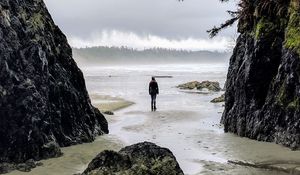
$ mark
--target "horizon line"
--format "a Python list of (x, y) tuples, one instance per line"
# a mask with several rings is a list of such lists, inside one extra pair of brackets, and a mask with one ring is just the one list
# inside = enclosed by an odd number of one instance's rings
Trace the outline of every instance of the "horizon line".
[(100, 45), (96, 46), (83, 46), (81, 47), (71, 46), (72, 49), (82, 49), (99, 48), (110, 48), (108, 49), (115, 48), (121, 49), (123, 48), (129, 50), (138, 51), (142, 51), (158, 49), (164, 50), (184, 52), (192, 52), (190, 53), (199, 52), (203, 52), (220, 53), (232, 53), (232, 50), (213, 50), (215, 51), (209, 50), (204, 50), (206, 49), (200, 50), (202, 49), (197, 50), (187, 49), (182, 48), (182, 49), (173, 48), (159, 47), (146, 47), (142, 49), (141, 48), (126, 46), (115, 46), (103, 45)]

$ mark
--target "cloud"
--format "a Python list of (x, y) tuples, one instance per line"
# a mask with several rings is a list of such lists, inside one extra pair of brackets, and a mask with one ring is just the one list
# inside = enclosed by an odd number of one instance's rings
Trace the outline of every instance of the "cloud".
[(69, 42), (72, 47), (80, 48), (98, 46), (114, 46), (118, 47), (125, 46), (141, 50), (147, 48), (155, 48), (153, 47), (176, 49), (181, 49), (197, 51), (199, 50), (218, 51), (222, 52), (227, 50), (231, 39), (224, 37), (219, 37), (212, 39), (191, 38), (173, 39), (168, 39), (164, 37), (149, 34), (139, 35), (132, 32), (124, 32), (115, 30), (109, 31), (104, 30), (104, 31), (92, 34), (87, 38), (83, 38), (72, 36), (74, 37), (69, 37)]
[[(86, 38), (97, 32), (114, 30), (126, 32), (132, 32), (140, 36), (147, 34), (153, 35), (169, 39), (192, 38), (201, 38), (208, 39), (208, 35), (206, 31), (214, 26), (222, 23), (231, 17), (225, 11), (236, 9), (235, 2), (237, 1), (232, 0), (227, 3), (220, 3), (220, 0), (187, 0), (180, 2), (177, 0), (45, 0), (51, 14), (57, 24), (68, 37), (73, 37)], [(223, 31), (220, 35), (228, 37), (232, 37), (235, 33), (236, 27), (234, 26)]]

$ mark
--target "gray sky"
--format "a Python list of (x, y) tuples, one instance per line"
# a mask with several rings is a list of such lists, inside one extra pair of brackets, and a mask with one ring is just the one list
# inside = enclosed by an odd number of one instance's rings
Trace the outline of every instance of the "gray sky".
[(227, 41), (235, 35), (235, 27), (226, 30), (213, 40), (209, 39), (206, 30), (225, 21), (229, 17), (226, 13), (226, 10), (235, 8), (234, 1), (230, 3), (220, 3), (219, 0), (185, 0), (183, 3), (176, 0), (45, 0), (49, 10), (56, 22), (67, 36), (71, 46), (80, 47), (101, 45), (116, 46), (126, 45), (137, 48), (156, 47), (181, 48), (195, 50), (224, 50)]

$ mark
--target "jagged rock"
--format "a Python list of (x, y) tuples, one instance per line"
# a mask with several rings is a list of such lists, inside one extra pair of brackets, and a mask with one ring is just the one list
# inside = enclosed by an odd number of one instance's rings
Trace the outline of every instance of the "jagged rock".
[(12, 171), (17, 170), (24, 172), (29, 172), (34, 168), (38, 166), (44, 165), (40, 162), (37, 162), (32, 159), (27, 160), (25, 163), (16, 164), (12, 163), (0, 163), (0, 174), (3, 174), (8, 173)]
[(211, 103), (220, 103), (225, 101), (225, 94), (221, 95), (220, 97), (214, 98), (212, 101), (211, 99)]
[(180, 168), (174, 156), (171, 151), (165, 148), (162, 148), (152, 143), (145, 142), (123, 148), (119, 152), (109, 151), (105, 151), (101, 153), (89, 164), (87, 169), (83, 173), (82, 175), (97, 175), (108, 174), (106, 175), (121, 174), (133, 175), (142, 174), (151, 174), (155, 175), (157, 174), (166, 175), (164, 174), (173, 175), (183, 175), (183, 172)]
[(218, 82), (205, 81), (201, 82), (195, 81), (191, 81), (193, 82), (190, 82), (183, 84), (178, 85), (177, 88), (190, 90), (195, 89), (199, 90), (208, 89), (210, 91), (214, 91), (216, 92), (221, 90), (220, 85)]
[[(278, 11), (265, 11), (253, 18), (254, 22), (246, 21), (240, 21), (238, 30), (242, 32), (237, 40), (237, 44), (231, 57), (229, 70), (226, 83), (225, 109), (222, 119), (226, 132), (232, 132), (244, 137), (264, 141), (275, 142), (295, 149), (300, 148), (300, 63), (300, 45), (299, 41), (300, 35), (300, 14), (299, 0), (288, 0), (281, 4), (282, 15), (276, 17), (272, 16)], [(254, 8), (259, 9), (257, 1), (253, 0)], [(249, 28), (242, 28), (250, 25), (254, 25)], [(269, 4), (275, 3), (270, 1)]]
[[(42, 0), (28, 0), (24, 1), (16, 0), (0, 0), (0, 100), (0, 163), (6, 162), (13, 163), (23, 163), (27, 160), (31, 159), (38, 160), (62, 155), (59, 146), (68, 146), (80, 143), (93, 141), (95, 136), (101, 134), (108, 133), (107, 122), (99, 110), (92, 106), (87, 92), (83, 75), (72, 58), (72, 51), (65, 36), (57, 26), (55, 25)], [(28, 170), (27, 166), (18, 165), (18, 169), (26, 171)]]
[(190, 82), (183, 84), (178, 85), (177, 88), (184, 89), (193, 90), (191, 89), (196, 89), (197, 87), (197, 86), (201, 83), (197, 81), (193, 81), (191, 82)]
[(221, 91), (220, 85), (219, 82), (205, 81), (201, 82), (198, 86), (197, 84), (197, 89), (199, 90), (208, 89), (209, 91), (213, 91), (218, 92), (216, 91)]
[(30, 172), (31, 171), (31, 167), (26, 165), (25, 163), (20, 163), (22, 164), (18, 164), (16, 167), (17, 170), (23, 172)]
[(16, 165), (8, 163), (0, 163), (0, 174), (3, 174), (11, 172), (15, 170), (16, 169)]

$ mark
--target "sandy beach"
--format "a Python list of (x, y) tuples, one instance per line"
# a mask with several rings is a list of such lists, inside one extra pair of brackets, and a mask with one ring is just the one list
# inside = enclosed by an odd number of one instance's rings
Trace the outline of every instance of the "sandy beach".
[(115, 111), (122, 109), (134, 104), (134, 102), (128, 101), (127, 101), (124, 99), (116, 97), (95, 94), (91, 94), (90, 96), (92, 101), (93, 106), (97, 107), (101, 112), (110, 111), (114, 112)]
[[(106, 149), (118, 150), (124, 146), (144, 141), (149, 141), (168, 148), (173, 152), (185, 174), (195, 175), (199, 174), (209, 175), (222, 174), (235, 175), (244, 174), (249, 175), (254, 174), (283, 175), (290, 171), (296, 171), (300, 164), (300, 151), (294, 151), (276, 144), (256, 141), (223, 132), (223, 127), (220, 123), (223, 107), (222, 103), (214, 104), (209, 102), (214, 98), (219, 96), (225, 92), (201, 92), (180, 90), (175, 87), (179, 84), (195, 80), (201, 81), (206, 80), (218, 81), (223, 87), (227, 69), (226, 65), (211, 65), (208, 69), (207, 65), (183, 65), (175, 67), (170, 66), (144, 66), (121, 69), (117, 67), (101, 67), (90, 69), (83, 69), (93, 104), (102, 111), (111, 110), (116, 114), (112, 116), (106, 116), (109, 123), (110, 134), (99, 137), (92, 143), (63, 148), (64, 156), (55, 159), (43, 160), (43, 166), (33, 169), (30, 174), (37, 175), (45, 174), (50, 175), (59, 174), (63, 175), (80, 173), (97, 154)], [(150, 98), (147, 92), (148, 81), (152, 75), (163, 76), (170, 76), (174, 78), (158, 78), (161, 93), (158, 97), (158, 111), (150, 112)], [(29, 174), (15, 171), (11, 175)]]

